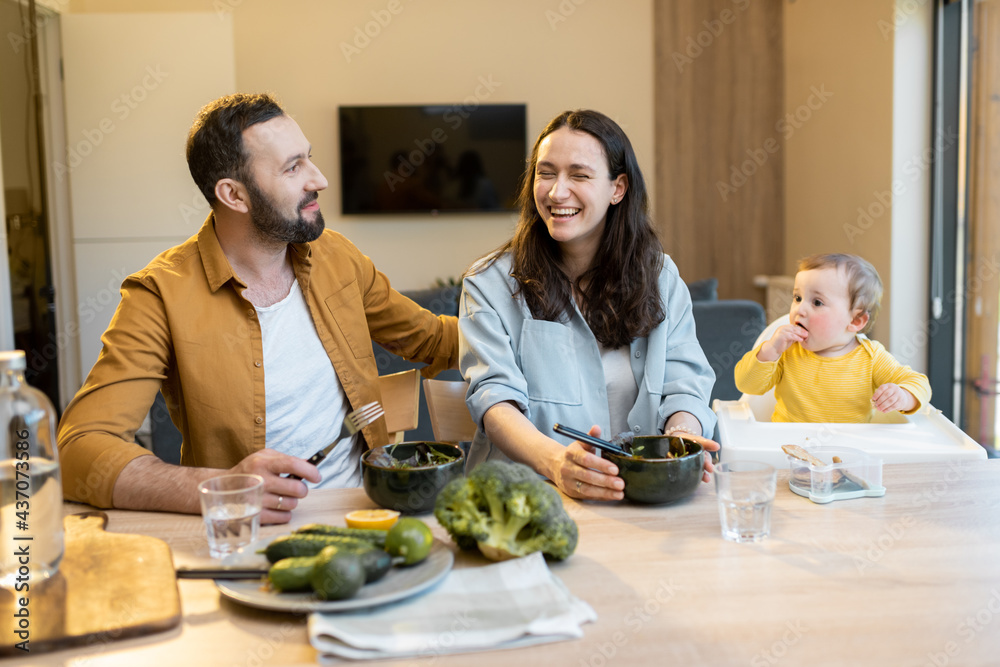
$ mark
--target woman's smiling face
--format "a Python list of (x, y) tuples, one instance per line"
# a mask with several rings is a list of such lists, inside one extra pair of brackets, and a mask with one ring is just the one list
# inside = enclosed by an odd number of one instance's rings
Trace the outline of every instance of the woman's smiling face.
[(536, 208), (551, 237), (562, 245), (569, 245), (574, 251), (587, 250), (594, 253), (602, 237), (609, 206), (621, 198), (625, 191), (625, 175), (611, 178), (607, 159), (599, 141), (588, 133), (561, 127), (548, 135), (540, 142), (534, 176), (534, 196)]

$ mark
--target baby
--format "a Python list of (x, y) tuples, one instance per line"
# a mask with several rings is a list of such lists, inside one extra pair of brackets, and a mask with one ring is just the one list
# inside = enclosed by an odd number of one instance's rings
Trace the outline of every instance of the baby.
[(910, 415), (929, 402), (931, 391), (927, 377), (896, 361), (880, 343), (867, 338), (879, 308), (883, 288), (879, 275), (871, 264), (858, 256), (846, 254), (812, 255), (800, 261), (795, 279), (789, 324), (779, 327), (771, 338), (744, 356), (735, 368), (735, 383), (743, 393), (760, 395), (775, 387), (776, 405), (772, 422), (870, 422), (876, 409), (884, 413), (896, 410)]

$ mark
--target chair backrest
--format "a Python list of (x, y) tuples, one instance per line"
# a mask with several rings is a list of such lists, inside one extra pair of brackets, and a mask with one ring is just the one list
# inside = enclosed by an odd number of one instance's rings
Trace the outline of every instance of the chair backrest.
[(736, 388), (733, 371), (737, 363), (747, 351), (751, 350), (753, 340), (767, 325), (764, 308), (757, 302), (746, 300), (693, 301), (692, 312), (696, 325), (697, 338), (716, 377), (710, 398), (710, 405), (716, 400), (738, 400), (742, 393)]
[(473, 441), (477, 428), (468, 410), (465, 400), (469, 384), (464, 381), (454, 381), (423, 379), (423, 387), (435, 440), (443, 442), (464, 442)]
[(378, 383), (381, 396), (390, 443), (402, 442), (405, 431), (416, 429), (419, 422), (420, 377), (417, 370), (413, 369), (378, 377)]
[[(776, 400), (774, 396), (774, 388), (762, 395), (753, 395), (743, 394), (739, 401), (748, 404), (754, 414), (756, 421), (761, 422), (770, 422), (776, 405)], [(769, 339), (777, 328), (790, 322), (790, 315), (786, 313), (770, 323), (758, 337), (751, 349), (754, 349), (763, 342)]]

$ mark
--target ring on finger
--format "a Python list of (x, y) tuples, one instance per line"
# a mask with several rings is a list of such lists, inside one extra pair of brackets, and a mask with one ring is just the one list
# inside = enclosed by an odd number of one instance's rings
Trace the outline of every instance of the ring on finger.
[(282, 510), (283, 496), (279, 495), (277, 504), (276, 509), (278, 510)]
[(575, 484), (575, 488), (577, 492), (580, 492), (582, 488), (582, 482), (581, 480), (577, 480)]

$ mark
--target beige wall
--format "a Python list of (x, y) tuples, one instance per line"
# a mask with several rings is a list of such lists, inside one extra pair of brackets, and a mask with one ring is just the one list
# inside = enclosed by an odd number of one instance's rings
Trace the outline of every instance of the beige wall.
[(891, 336), (883, 341), (898, 359), (923, 372), (927, 370), (927, 336), (930, 320), (929, 286), (930, 282), (930, 249), (931, 187), (933, 164), (931, 149), (945, 147), (953, 138), (932, 139), (933, 57), (933, 3), (928, 2), (922, 7), (915, 5), (913, 0), (896, 0), (898, 11), (891, 27), (894, 44), (894, 79), (892, 211), (892, 262), (890, 283), (894, 286), (891, 296), (893, 307), (888, 314)]
[[(892, 20), (893, 0), (844, 0), (837, 2), (786, 2), (784, 21), (785, 55), (785, 110), (789, 125), (786, 134), (785, 174), (786, 260), (788, 275), (793, 275), (798, 258), (819, 252), (846, 252), (862, 255), (876, 267), (886, 285), (886, 297), (891, 296), (891, 213), (887, 212), (852, 241), (844, 226), (857, 224), (859, 207), (868, 207), (874, 199), (874, 193), (889, 189), (892, 180), (893, 42), (880, 34), (879, 21)], [(876, 325), (874, 338), (887, 338), (891, 298), (885, 298), (885, 308)]]
[[(652, 0), (596, 2), (513, 0), (502, 3), (458, 3), (375, 0), (344, 2), (297, 0), (274, 2), (234, 0), (72, 0), (70, 12), (216, 11), (233, 16), (237, 88), (246, 91), (270, 91), (278, 95), (291, 115), (298, 120), (313, 145), (315, 160), (332, 185), (320, 199), (328, 226), (348, 235), (390, 278), (398, 289), (429, 287), (435, 279), (460, 275), (470, 262), (509, 237), (514, 222), (510, 214), (344, 218), (339, 215), (336, 108), (341, 104), (379, 104), (456, 103), (479, 94), (483, 103), (527, 103), (529, 143), (551, 117), (566, 108), (591, 107), (603, 111), (622, 124), (636, 148), (643, 171), (651, 176), (653, 167), (652, 38)], [(385, 22), (365, 46), (346, 58), (343, 45), (353, 45), (358, 30), (376, 32), (372, 11)], [(489, 90), (480, 80), (493, 81)]]
[(926, 168), (913, 177), (913, 160), (922, 155), (930, 140), (932, 6), (910, 0), (842, 0), (838, 2), (785, 2), (785, 118), (794, 120), (786, 136), (785, 216), (787, 272), (792, 275), (798, 258), (823, 251), (856, 253), (873, 262), (885, 286), (882, 308), (873, 335), (902, 360), (920, 370), (926, 369), (926, 338), (916, 334), (926, 321), (930, 179)]

